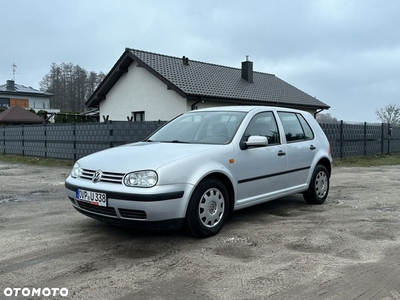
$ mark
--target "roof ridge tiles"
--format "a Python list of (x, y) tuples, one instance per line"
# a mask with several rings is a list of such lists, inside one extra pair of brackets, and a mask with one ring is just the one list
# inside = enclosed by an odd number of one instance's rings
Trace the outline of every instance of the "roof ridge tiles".
[[(178, 60), (182, 60), (182, 57), (180, 57), (164, 54), (157, 53), (143, 50), (131, 48), (128, 48), (127, 46), (126, 50), (129, 51), (133, 52), (133, 54), (135, 54), (134, 52), (140, 52), (153, 55), (159, 56), (176, 59)], [(241, 68), (239, 67), (235, 67), (223, 65), (222, 64), (212, 63), (196, 60), (191, 59), (188, 57), (186, 57), (190, 59), (190, 62), (193, 62), (203, 64), (210, 66), (214, 66), (232, 69), (237, 70), (241, 70)], [(263, 74), (268, 75), (274, 76), (276, 75), (271, 73), (258, 71), (253, 71), (253, 73)]]

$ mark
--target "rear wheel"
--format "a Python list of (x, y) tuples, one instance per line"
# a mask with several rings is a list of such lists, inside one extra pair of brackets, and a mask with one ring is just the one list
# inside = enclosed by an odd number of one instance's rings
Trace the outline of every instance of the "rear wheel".
[(228, 216), (229, 208), (229, 197), (225, 186), (216, 178), (208, 178), (199, 183), (194, 192), (189, 202), (186, 218), (186, 224), (188, 232), (193, 236), (202, 238), (214, 235), (220, 231), (224, 224)]
[(326, 199), (328, 195), (330, 183), (329, 180), (329, 174), (326, 168), (322, 165), (317, 165), (312, 176), (309, 187), (307, 191), (303, 193), (303, 197), (308, 204), (322, 204)]

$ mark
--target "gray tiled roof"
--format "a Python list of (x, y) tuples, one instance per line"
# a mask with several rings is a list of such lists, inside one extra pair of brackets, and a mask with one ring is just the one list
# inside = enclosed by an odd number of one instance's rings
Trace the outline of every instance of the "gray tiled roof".
[(167, 84), (168, 88), (174, 90), (184, 97), (199, 97), (229, 101), (235, 101), (239, 104), (257, 104), (291, 106), (320, 109), (328, 109), (328, 105), (291, 85), (272, 74), (257, 72), (253, 72), (253, 84), (241, 78), (241, 68), (235, 68), (192, 60), (189, 59), (189, 64), (184, 64), (182, 58), (153, 53), (134, 49), (126, 48), (126, 50), (103, 81), (86, 102), (87, 107), (96, 107), (122, 75), (133, 61), (137, 62), (139, 66), (145, 68), (160, 80)]
[(257, 72), (253, 72), (253, 84), (241, 78), (241, 69), (190, 60), (188, 65), (183, 64), (182, 58), (174, 57), (132, 49), (126, 49), (131, 53), (142, 61), (186, 94), (190, 95), (247, 100), (252, 100), (256, 101), (322, 107), (326, 108), (330, 106), (291, 85), (272, 74)]
[(38, 90), (35, 89), (29, 86), (29, 87), (22, 85), (14, 83), (14, 90), (12, 91), (8, 90), (6, 84), (0, 85), (0, 91), (2, 94), (7, 93), (13, 93), (30, 94), (40, 96), (48, 96), (46, 97), (52, 96), (52, 94)]

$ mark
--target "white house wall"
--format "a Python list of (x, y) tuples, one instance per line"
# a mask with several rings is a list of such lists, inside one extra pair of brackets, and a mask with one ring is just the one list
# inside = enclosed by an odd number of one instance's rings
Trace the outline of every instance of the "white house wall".
[(138, 67), (136, 63), (132, 63), (129, 68), (127, 73), (122, 76), (108, 93), (105, 100), (101, 101), (99, 108), (100, 110), (100, 121), (103, 121), (103, 117), (109, 116), (109, 120), (118, 121), (125, 121), (132, 116), (132, 112), (138, 112), (145, 111), (145, 121), (169, 120), (186, 111), (186, 98), (182, 97), (173, 90), (168, 90), (166, 85), (144, 68)]

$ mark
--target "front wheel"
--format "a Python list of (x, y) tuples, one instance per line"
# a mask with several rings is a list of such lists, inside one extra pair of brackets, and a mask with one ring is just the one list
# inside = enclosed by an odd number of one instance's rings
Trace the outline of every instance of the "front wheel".
[(326, 199), (328, 195), (330, 183), (329, 180), (329, 174), (326, 168), (322, 165), (317, 165), (313, 173), (308, 190), (303, 193), (303, 197), (308, 204), (322, 204)]
[(208, 178), (199, 183), (199, 184), (194, 191), (189, 203), (186, 218), (186, 224), (188, 232), (193, 236), (201, 238), (212, 236), (219, 232), (223, 226), (228, 216), (229, 208), (229, 197), (225, 186), (216, 178)]

